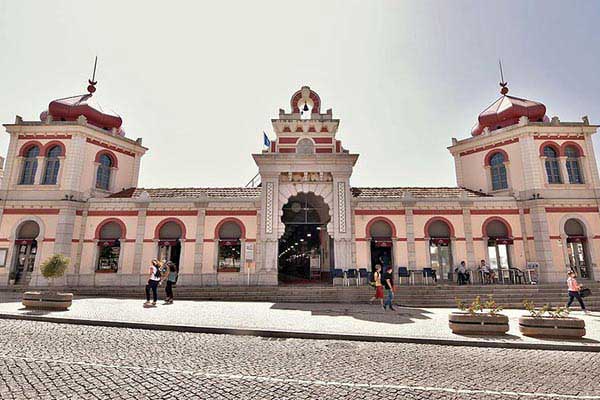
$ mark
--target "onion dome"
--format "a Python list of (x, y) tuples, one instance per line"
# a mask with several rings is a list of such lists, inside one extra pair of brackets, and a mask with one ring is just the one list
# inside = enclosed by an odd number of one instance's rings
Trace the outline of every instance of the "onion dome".
[(506, 82), (500, 83), (502, 96), (495, 101), (489, 106), (479, 115), (477, 124), (472, 128), (471, 132), (472, 136), (476, 136), (481, 135), (486, 127), (491, 131), (513, 125), (517, 124), (521, 116), (526, 116), (530, 121), (537, 122), (547, 121), (546, 108), (544, 104), (537, 102), (507, 95), (508, 89)]

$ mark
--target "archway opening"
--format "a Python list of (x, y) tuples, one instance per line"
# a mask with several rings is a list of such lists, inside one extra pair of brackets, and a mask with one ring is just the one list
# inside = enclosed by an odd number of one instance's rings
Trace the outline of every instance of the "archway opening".
[(15, 284), (27, 284), (30, 280), (34, 268), (37, 252), (37, 239), (40, 232), (40, 228), (37, 222), (33, 221), (26, 221), (18, 228), (15, 241), (16, 253), (17, 254), (14, 269), (14, 276)]
[(121, 240), (123, 232), (120, 224), (114, 221), (111, 221), (104, 224), (101, 228), (99, 233), (98, 248), (99, 249), (98, 256), (97, 270), (107, 272), (117, 272), (119, 267), (120, 254), (121, 250)]
[(220, 226), (218, 233), (219, 240), (218, 249), (218, 271), (223, 272), (239, 272), (241, 268), (241, 248), (242, 228), (236, 221), (227, 221)]
[(432, 269), (436, 270), (437, 276), (441, 279), (450, 279), (452, 270), (451, 232), (450, 226), (444, 220), (435, 220), (428, 226), (427, 235), (429, 238), (430, 265)]
[(513, 239), (510, 237), (509, 228), (503, 221), (495, 219), (486, 224), (485, 230), (485, 234), (488, 238), (488, 252), (489, 264), (492, 269), (504, 271), (509, 270), (511, 266), (510, 253), (510, 247), (513, 243)]
[(181, 240), (183, 236), (182, 229), (179, 223), (173, 221), (169, 221), (162, 225), (159, 230), (158, 255), (158, 260), (170, 261), (179, 266), (181, 250)]
[(308, 283), (327, 282), (331, 280), (331, 272), (333, 264), (333, 243), (327, 232), (327, 225), (330, 221), (329, 208), (321, 197), (310, 192), (300, 194), (290, 197), (288, 201), (283, 207), (282, 221), (285, 226), (284, 233), (279, 241), (278, 264), (278, 278), (280, 283)]
[(585, 234), (585, 227), (581, 222), (573, 217), (565, 222), (564, 230), (567, 236), (567, 253), (568, 255), (570, 268), (582, 278), (589, 278), (587, 238)]
[(371, 225), (369, 229), (369, 235), (371, 239), (370, 249), (371, 253), (371, 268), (373, 272), (377, 264), (381, 265), (383, 271), (385, 271), (388, 266), (392, 265), (393, 255), (393, 244), (392, 240), (393, 232), (392, 226), (387, 222), (382, 220), (378, 220)]

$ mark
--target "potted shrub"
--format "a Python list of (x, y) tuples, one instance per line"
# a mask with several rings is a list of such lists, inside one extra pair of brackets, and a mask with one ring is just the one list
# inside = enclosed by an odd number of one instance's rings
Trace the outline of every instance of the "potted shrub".
[(49, 280), (49, 290), (45, 291), (32, 291), (23, 293), (22, 303), (26, 308), (50, 310), (66, 310), (72, 305), (73, 293), (61, 293), (54, 290), (54, 279), (58, 278), (63, 276), (70, 261), (68, 258), (61, 254), (55, 254), (47, 260), (42, 263), (40, 268), (43, 276)]
[(552, 308), (551, 305), (546, 304), (540, 308), (536, 308), (531, 301), (526, 300), (523, 302), (524, 308), (531, 314), (527, 316), (521, 316), (519, 319), (519, 328), (521, 333), (526, 336), (541, 337), (563, 338), (578, 339), (586, 335), (585, 326), (585, 321), (582, 319), (568, 316), (569, 313), (567, 307), (562, 307)]
[(502, 307), (498, 306), (490, 294), (487, 301), (482, 302), (478, 295), (471, 304), (467, 306), (459, 299), (457, 299), (457, 305), (460, 310), (459, 312), (453, 312), (449, 314), (449, 326), (453, 333), (458, 334), (485, 335), (500, 335), (504, 334), (509, 330), (508, 319), (506, 315), (500, 314)]

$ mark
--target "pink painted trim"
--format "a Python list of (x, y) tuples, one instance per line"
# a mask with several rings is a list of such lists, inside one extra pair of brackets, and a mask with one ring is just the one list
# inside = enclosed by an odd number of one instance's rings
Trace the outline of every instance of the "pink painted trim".
[(493, 216), (488, 218), (487, 218), (482, 225), (482, 236), (485, 237), (487, 236), (486, 229), (488, 224), (494, 221), (498, 221), (504, 224), (507, 229), (508, 235), (510, 237), (512, 237), (512, 229), (509, 223), (504, 218), (497, 216)]
[(181, 229), (182, 235), (182, 239), (186, 239), (186, 226), (180, 219), (172, 217), (171, 218), (167, 218), (163, 220), (158, 224), (157, 225), (154, 232), (154, 239), (160, 239), (160, 229), (166, 224), (170, 222), (173, 222), (179, 225)]
[(365, 237), (371, 237), (370, 230), (373, 224), (380, 221), (387, 223), (391, 228), (392, 232), (392, 237), (396, 237), (397, 233), (396, 228), (394, 224), (391, 220), (387, 218), (382, 216), (377, 216), (379, 217), (372, 218), (367, 224), (365, 230)]
[(51, 148), (55, 146), (59, 146), (61, 148), (61, 152), (60, 156), (66, 156), (66, 149), (65, 144), (61, 142), (56, 140), (54, 140), (45, 144), (43, 148), (40, 153), (43, 156), (47, 156), (48, 152)]
[(241, 235), (240, 239), (245, 239), (246, 237), (246, 230), (245, 226), (243, 222), (237, 218), (233, 217), (229, 217), (223, 219), (219, 222), (215, 228), (214, 234), (214, 238), (216, 239), (220, 238), (219, 233), (220, 228), (226, 223), (228, 222), (232, 222), (237, 223), (241, 230)]
[(561, 150), (560, 146), (556, 143), (552, 141), (544, 141), (539, 147), (539, 153), (540, 157), (544, 157), (544, 148), (548, 146), (552, 148), (556, 151), (557, 156), (561, 155)]
[(38, 147), (40, 151), (40, 155), (42, 155), (42, 153), (44, 146), (38, 141), (33, 140), (35, 141), (29, 141), (22, 145), (18, 154), (19, 156), (23, 157), (32, 147), (36, 146)]
[(574, 147), (578, 150), (579, 156), (580, 157), (584, 157), (585, 155), (583, 148), (577, 143), (576, 143), (572, 141), (566, 141), (561, 144), (560, 149), (560, 155), (562, 156), (566, 156), (566, 152), (565, 154), (566, 147), (570, 146)]
[(108, 150), (102, 150), (98, 151), (95, 157), (95, 162), (99, 162), (102, 155), (106, 155), (111, 159), (112, 163), (112, 167), (117, 168), (118, 168), (118, 160), (115, 154), (112, 152)]
[(120, 219), (116, 218), (107, 218), (97, 225), (95, 232), (94, 239), (100, 239), (100, 232), (103, 226), (107, 224), (107, 223), (114, 222), (118, 224), (120, 226), (121, 230), (121, 238), (126, 238), (126, 226)]
[(487, 153), (484, 160), (484, 165), (486, 166), (490, 166), (490, 161), (492, 157), (493, 156), (498, 153), (499, 153), (503, 154), (504, 158), (504, 162), (508, 162), (509, 158), (508, 153), (504, 150), (500, 148), (497, 148)]
[(437, 216), (428, 220), (424, 227), (424, 236), (426, 237), (430, 237), (429, 232), (430, 225), (437, 221), (439, 221), (443, 222), (448, 226), (450, 233), (450, 237), (455, 237), (455, 230), (452, 223), (447, 219), (443, 217), (439, 216)]

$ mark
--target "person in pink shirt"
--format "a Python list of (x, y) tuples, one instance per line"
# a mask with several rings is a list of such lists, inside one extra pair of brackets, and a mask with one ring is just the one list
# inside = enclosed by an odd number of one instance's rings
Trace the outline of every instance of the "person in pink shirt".
[(582, 310), (587, 314), (590, 312), (586, 308), (582, 298), (579, 291), (583, 288), (579, 285), (576, 279), (576, 275), (574, 271), (569, 271), (567, 275), (568, 275), (567, 283), (568, 289), (569, 300), (566, 306), (568, 308), (570, 307), (574, 299), (577, 299), (580, 305)]

